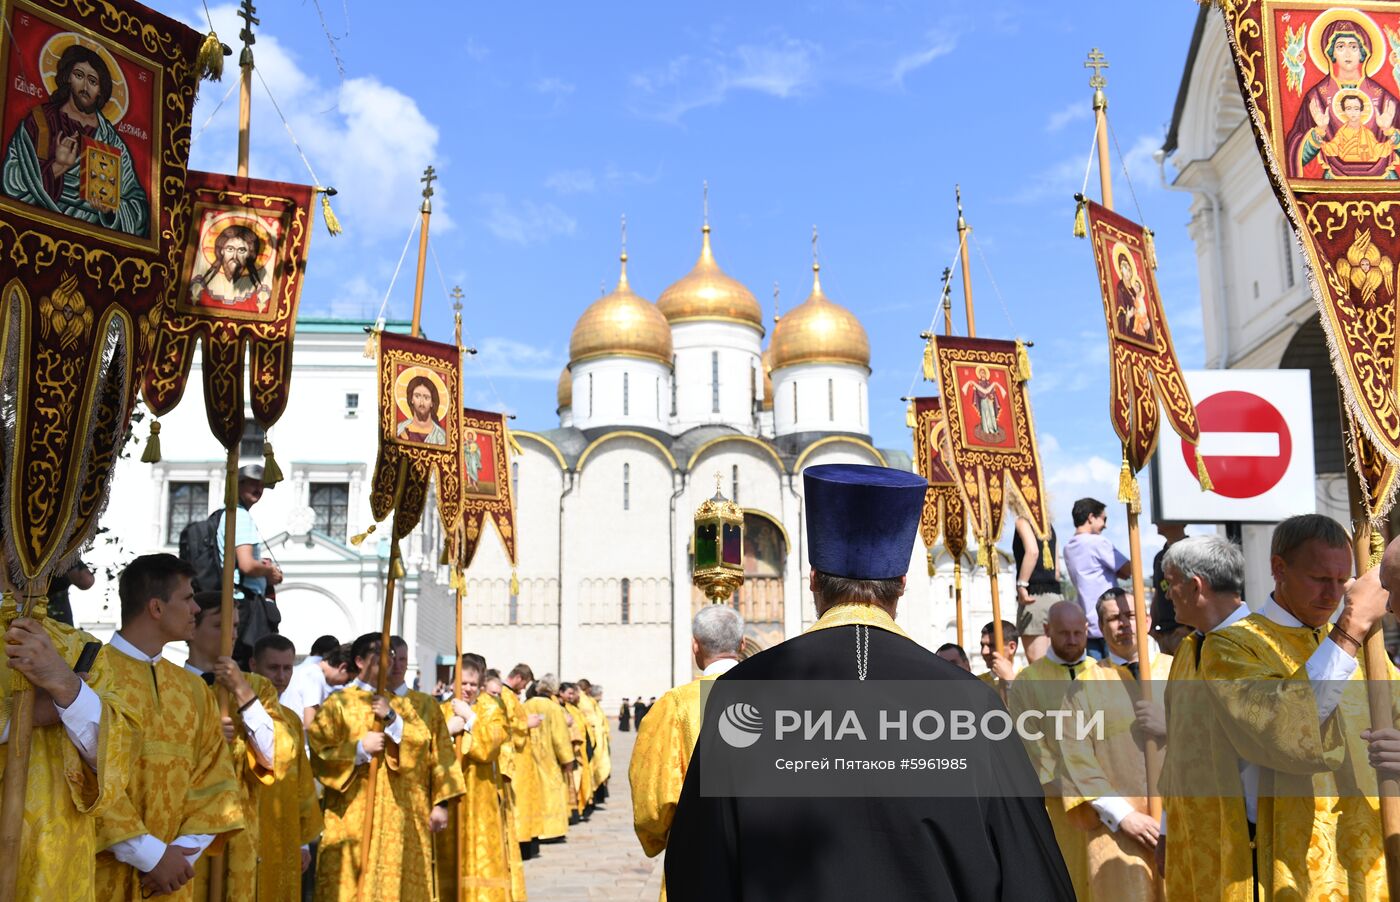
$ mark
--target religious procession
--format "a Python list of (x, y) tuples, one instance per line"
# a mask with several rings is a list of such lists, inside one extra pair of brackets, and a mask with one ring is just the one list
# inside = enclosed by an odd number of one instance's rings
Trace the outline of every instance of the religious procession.
[[(1068, 11), (960, 1), (875, 11), (819, 2), (819, 15), (733, 4), (554, 9), (521, 28), (520, 11), (435, 3), (411, 12), (363, 5), (0, 0), (0, 631), (0, 901), (125, 899), (476, 902), (884, 900), (1400, 900), (1400, 348), (1400, 230), (1400, 0), (1216, 0)], [(770, 316), (748, 285), (795, 268), (805, 299), (788, 307), (774, 280)], [(950, 106), (976, 64), (981, 102)]]

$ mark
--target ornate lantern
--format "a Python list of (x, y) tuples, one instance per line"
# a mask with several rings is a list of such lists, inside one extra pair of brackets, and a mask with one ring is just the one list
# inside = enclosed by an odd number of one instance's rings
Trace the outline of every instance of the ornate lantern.
[(700, 506), (694, 514), (693, 559), (693, 583), (705, 593), (712, 603), (725, 603), (734, 591), (743, 584), (743, 514), (738, 505), (723, 496), (720, 490), (718, 475), (715, 495)]

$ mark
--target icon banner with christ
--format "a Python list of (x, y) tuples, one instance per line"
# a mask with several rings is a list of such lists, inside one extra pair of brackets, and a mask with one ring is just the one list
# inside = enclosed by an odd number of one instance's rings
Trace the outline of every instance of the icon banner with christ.
[[(936, 335), (931, 341), (936, 373), (941, 390), (941, 408), (946, 420), (947, 451), (951, 465), (947, 470), (957, 478), (965, 504), (966, 515), (981, 544), (995, 543), (1000, 535), (1007, 501), (1029, 520), (1037, 537), (1044, 541), (1049, 537), (1050, 524), (1027, 384), (1029, 368), (1024, 349), (1015, 341)], [(915, 434), (920, 467), (934, 468), (931, 443), (921, 449), (919, 436)], [(927, 404), (922, 412), (916, 402), (916, 434), (929, 411)]]

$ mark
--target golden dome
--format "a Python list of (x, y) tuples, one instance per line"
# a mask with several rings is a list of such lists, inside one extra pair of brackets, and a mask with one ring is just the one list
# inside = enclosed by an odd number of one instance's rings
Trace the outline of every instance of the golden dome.
[(770, 343), (770, 363), (773, 370), (802, 363), (840, 363), (853, 364), (869, 368), (870, 354), (868, 337), (862, 325), (850, 311), (828, 299), (822, 291), (819, 278), (819, 264), (813, 263), (814, 280), (812, 294), (800, 305), (783, 315), (774, 326)]
[(761, 410), (772, 410), (774, 405), (774, 389), (771, 374), (771, 347), (762, 352), (760, 358), (760, 364), (763, 376), (763, 397), (761, 403)]
[(567, 365), (561, 372), (557, 385), (557, 409), (570, 408), (572, 399), (572, 377)]
[(621, 257), (621, 273), (616, 289), (589, 306), (576, 323), (570, 340), (570, 363), (605, 356), (629, 356), (655, 360), (669, 366), (672, 362), (672, 341), (669, 324), (654, 304), (634, 293), (629, 286), (626, 273), (626, 252)]
[(666, 289), (658, 299), (657, 306), (670, 323), (698, 320), (716, 320), (737, 322), (755, 327), (763, 334), (762, 313), (759, 303), (747, 288), (721, 270), (712, 253), (710, 239), (710, 228), (707, 222), (702, 229), (702, 249), (697, 263), (687, 275)]

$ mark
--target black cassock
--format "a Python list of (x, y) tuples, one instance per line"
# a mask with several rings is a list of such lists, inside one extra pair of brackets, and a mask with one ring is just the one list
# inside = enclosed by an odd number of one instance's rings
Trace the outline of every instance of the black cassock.
[[(1074, 900), (1074, 892), (1041, 797), (998, 797), (996, 792), (964, 797), (836, 798), (705, 797), (700, 789), (702, 738), (688, 770), (665, 852), (666, 891), (672, 902), (778, 902), (938, 900), (984, 902), (995, 900)], [(847, 625), (812, 631), (756, 655), (732, 669), (720, 680), (856, 680), (857, 626)], [(867, 679), (948, 681), (977, 679), (908, 639), (879, 628), (869, 628)], [(987, 744), (993, 758), (985, 772), (1006, 776), (1005, 785), (1039, 786), (1023, 747), (1013, 740)], [(702, 735), (715, 731), (720, 705), (707, 705)], [(980, 695), (988, 708), (1001, 704), (990, 691)], [(930, 682), (929, 693), (939, 693), (939, 682)]]

